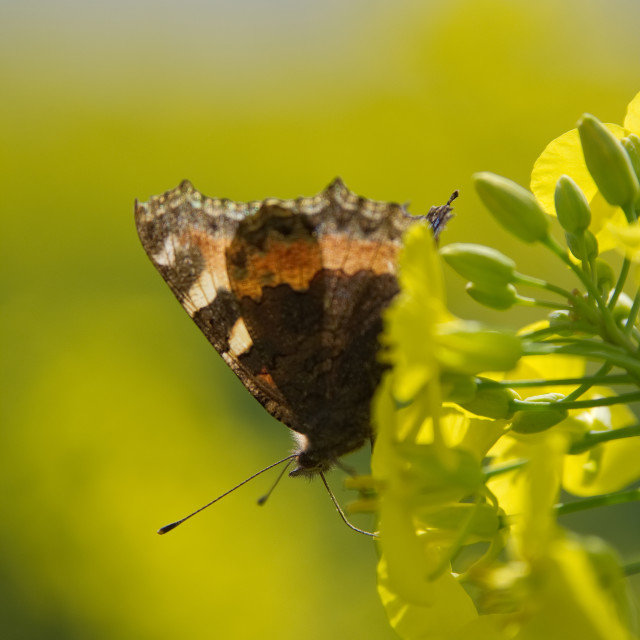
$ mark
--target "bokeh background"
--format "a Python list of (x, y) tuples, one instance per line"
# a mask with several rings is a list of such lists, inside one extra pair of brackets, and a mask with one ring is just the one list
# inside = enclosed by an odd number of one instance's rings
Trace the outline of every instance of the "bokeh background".
[[(320, 483), (285, 480), (263, 509), (254, 505), (274, 476), (262, 477), (168, 536), (155, 536), (156, 528), (195, 508), (289, 451), (289, 434), (254, 402), (183, 311), (144, 255), (133, 226), (133, 201), (165, 191), (187, 177), (205, 194), (243, 200), (315, 194), (339, 174), (354, 191), (375, 199), (409, 201), (416, 214), (445, 201), (455, 187), (461, 190), (455, 218), (442, 240), (485, 242), (517, 257), (521, 270), (557, 278), (557, 266), (504, 234), (480, 207), (469, 182), (473, 171), (492, 170), (527, 184), (532, 163), (548, 141), (572, 127), (585, 110), (607, 121), (621, 122), (626, 104), (640, 88), (639, 3), (635, 0), (437, 0), (328, 0), (109, 0), (3, 0), (0, 4), (1, 285), (0, 578), (0, 638), (126, 639), (213, 638), (393, 638), (375, 592), (375, 549), (370, 541), (351, 532), (339, 521)], [(618, 506), (607, 510), (607, 537), (625, 549), (632, 511)], [(461, 315), (507, 322), (464, 300), (462, 281), (450, 277), (450, 305)], [(330, 478), (343, 503), (340, 473)], [(366, 452), (353, 462), (366, 470)]]

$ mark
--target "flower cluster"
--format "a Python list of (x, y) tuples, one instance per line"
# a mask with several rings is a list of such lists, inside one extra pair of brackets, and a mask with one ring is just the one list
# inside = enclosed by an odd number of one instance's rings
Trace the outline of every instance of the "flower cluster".
[[(376, 495), (355, 506), (378, 511), (380, 535), (379, 592), (393, 627), (405, 639), (448, 639), (559, 638), (628, 639), (634, 635), (625, 576), (638, 569), (637, 565), (623, 566), (615, 551), (598, 538), (579, 536), (561, 525), (563, 514), (640, 499), (640, 491), (627, 487), (640, 479), (640, 427), (628, 404), (640, 400), (640, 294), (636, 291), (640, 246), (640, 136), (640, 93), (631, 103), (623, 127), (602, 124), (590, 114), (582, 117), (576, 129), (551, 142), (534, 165), (530, 191), (502, 177), (482, 172), (474, 177), (479, 196), (496, 220), (521, 242), (536, 243), (576, 279), (572, 290), (518, 271), (516, 261), (493, 249), (473, 244), (452, 244), (437, 252), (428, 229), (415, 225), (408, 234), (400, 266), (401, 293), (386, 315), (384, 356), (393, 365), (373, 402), (378, 435), (372, 461), (372, 477), (359, 482), (376, 489)], [(442, 260), (468, 281), (467, 292), (480, 304), (499, 310), (527, 304), (546, 311), (540, 322), (512, 333), (456, 318), (447, 310), (441, 271)], [(562, 244), (551, 234), (555, 215), (565, 237)], [(619, 261), (602, 258), (608, 248), (623, 254)], [(562, 505), (561, 494), (574, 497)]]

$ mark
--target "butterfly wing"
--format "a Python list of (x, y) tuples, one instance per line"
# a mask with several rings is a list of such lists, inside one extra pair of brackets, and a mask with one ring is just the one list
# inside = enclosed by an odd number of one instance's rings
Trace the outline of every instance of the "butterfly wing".
[(240, 360), (239, 356), (250, 349), (251, 339), (241, 314), (236, 296), (232, 293), (227, 271), (226, 252), (241, 221), (255, 213), (261, 203), (237, 203), (229, 200), (209, 199), (199, 192), (187, 181), (183, 181), (176, 189), (152, 198), (146, 203), (137, 203), (135, 211), (136, 227), (145, 251), (179, 301), (207, 338), (247, 388), (271, 415), (289, 425), (293, 422), (291, 411), (284, 397), (266, 371), (264, 364), (255, 357)]

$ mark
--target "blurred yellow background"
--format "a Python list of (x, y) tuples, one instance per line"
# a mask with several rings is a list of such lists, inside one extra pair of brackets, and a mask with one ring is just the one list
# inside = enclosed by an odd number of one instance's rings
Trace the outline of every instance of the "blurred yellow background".
[[(370, 541), (349, 531), (339, 520), (321, 484), (285, 479), (265, 508), (254, 506), (273, 478), (265, 475), (167, 537), (155, 536), (157, 527), (190, 511), (290, 451), (288, 430), (269, 417), (251, 398), (180, 307), (141, 249), (133, 223), (133, 202), (167, 190), (186, 177), (208, 195), (242, 200), (313, 195), (339, 174), (354, 191), (374, 199), (409, 201), (416, 214), (460, 191), (455, 218), (442, 240), (490, 243), (517, 258), (520, 270), (551, 277), (559, 267), (503, 233), (480, 207), (469, 183), (473, 171), (492, 170), (527, 184), (532, 163), (548, 141), (572, 127), (583, 111), (621, 123), (626, 104), (640, 88), (639, 3), (629, 0), (571, 0), (327, 1), (281, 0), (83, 1), (5, 0), (0, 4), (2, 197), (1, 300), (2, 353), (0, 459), (3, 515), (0, 530), (0, 638), (249, 638), (394, 638), (375, 593), (375, 549)], [(450, 277), (451, 305), (458, 314), (507, 321), (464, 300), (463, 281)], [(337, 471), (330, 478), (343, 503), (349, 502)], [(627, 540), (623, 525), (612, 541)], [(365, 470), (366, 452), (354, 462)]]

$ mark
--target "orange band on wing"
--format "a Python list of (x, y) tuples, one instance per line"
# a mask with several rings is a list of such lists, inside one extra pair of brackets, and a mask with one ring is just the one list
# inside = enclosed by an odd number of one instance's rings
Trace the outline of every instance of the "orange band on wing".
[[(351, 275), (360, 271), (367, 270), (379, 274), (395, 273), (396, 257), (399, 249), (397, 245), (351, 238), (345, 234), (334, 236), (325, 236), (319, 241), (298, 240), (288, 243), (280, 241), (269, 242), (266, 253), (245, 247), (242, 266), (229, 267), (232, 286), (235, 293), (239, 298), (248, 297), (258, 301), (261, 297), (263, 288), (285, 284), (297, 291), (306, 291), (311, 281), (322, 269), (342, 271), (346, 275)], [(238, 264), (230, 255), (227, 265)], [(236, 257), (243, 251), (237, 250)]]

